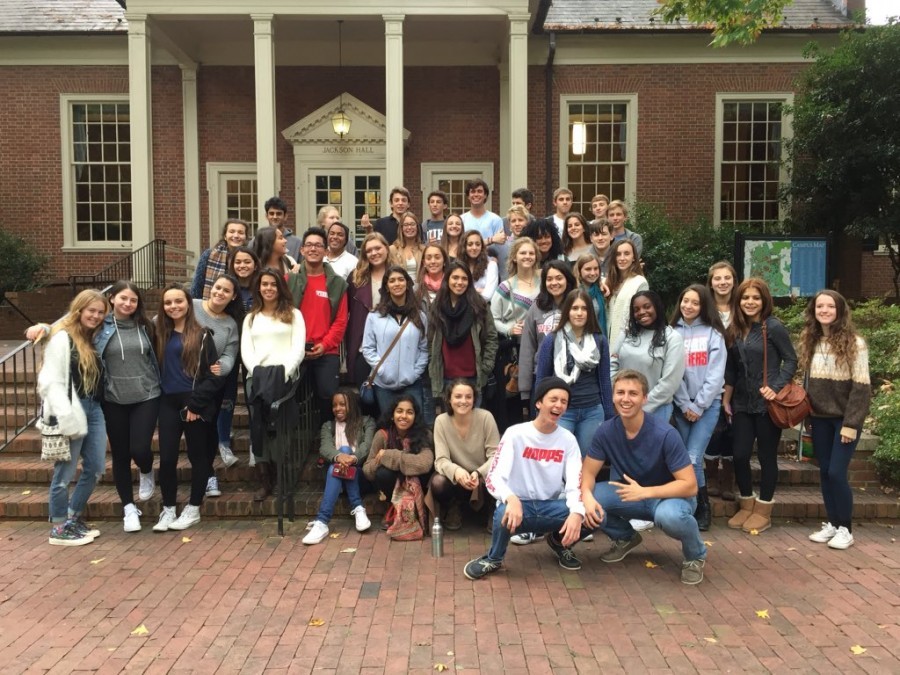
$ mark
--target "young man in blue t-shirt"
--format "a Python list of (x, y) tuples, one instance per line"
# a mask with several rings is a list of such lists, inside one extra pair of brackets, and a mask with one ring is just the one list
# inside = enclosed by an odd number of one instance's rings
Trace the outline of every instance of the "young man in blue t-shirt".
[[(613, 540), (612, 546), (600, 559), (608, 563), (619, 562), (643, 540), (630, 524), (629, 519), (651, 520), (669, 536), (681, 541), (684, 557), (681, 578), (684, 583), (693, 585), (702, 582), (706, 555), (706, 549), (693, 514), (696, 506), (697, 482), (688, 453), (676, 429), (644, 413), (643, 406), (647, 402), (648, 384), (645, 375), (633, 370), (621, 370), (613, 380), (613, 402), (619, 415), (599, 425), (583, 464), (581, 485), (586, 529), (600, 529)], [(611, 481), (596, 483), (596, 476), (607, 462), (611, 470)]]

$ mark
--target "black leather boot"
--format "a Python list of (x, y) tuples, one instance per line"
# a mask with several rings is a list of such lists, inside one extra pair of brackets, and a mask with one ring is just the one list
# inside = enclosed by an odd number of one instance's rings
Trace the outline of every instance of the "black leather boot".
[(697, 502), (697, 507), (694, 514), (700, 531), (709, 531), (711, 523), (711, 509), (707, 487), (704, 486), (698, 489)]

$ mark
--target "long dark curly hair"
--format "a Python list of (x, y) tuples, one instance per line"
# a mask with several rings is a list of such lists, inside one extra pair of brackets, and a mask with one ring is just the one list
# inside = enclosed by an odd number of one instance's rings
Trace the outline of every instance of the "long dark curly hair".
[[(657, 358), (654, 354), (657, 349), (665, 348), (667, 327), (665, 312), (665, 307), (658, 293), (649, 290), (636, 293), (630, 301), (630, 308), (629, 319), (626, 330), (626, 339), (637, 339), (641, 332), (648, 330), (653, 330), (653, 337), (649, 346), (648, 351), (652, 358)], [(645, 296), (652, 304), (656, 314), (653, 324), (649, 327), (645, 327), (638, 323), (635, 317), (634, 308), (635, 301)]]
[[(403, 449), (412, 454), (419, 454), (423, 449), (432, 447), (432, 434), (426, 425), (420, 408), (414, 397), (408, 394), (402, 394), (392, 400), (387, 410), (383, 412), (378, 422), (378, 429), (384, 431), (387, 435), (387, 448)], [(394, 413), (397, 407), (402, 402), (407, 402), (412, 405), (414, 412), (414, 421), (405, 438), (408, 442), (406, 446), (394, 424)]]

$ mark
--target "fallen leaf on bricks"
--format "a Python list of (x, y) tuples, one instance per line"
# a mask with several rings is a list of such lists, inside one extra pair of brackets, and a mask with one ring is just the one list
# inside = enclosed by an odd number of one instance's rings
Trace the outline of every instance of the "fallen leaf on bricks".
[(855, 645), (850, 647), (850, 651), (855, 655), (860, 655), (866, 652), (867, 650), (863, 647), (859, 645)]
[(442, 663), (437, 663), (434, 665), (434, 669), (439, 672), (442, 672), (448, 669), (448, 666)]
[(192, 541), (192, 539), (188, 537), (184, 536), (183, 538), (182, 536), (182, 543), (188, 543)]
[(148, 630), (144, 624), (142, 624), (136, 628), (132, 632), (131, 630), (131, 635), (141, 636), (150, 634)]
[(714, 542), (710, 541), (704, 541), (704, 544), (708, 547), (710, 547), (714, 545)]
[(789, 551), (796, 551), (796, 548), (794, 547), (790, 547), (786, 550)]
[(768, 609), (763, 609), (765, 610), (758, 610), (757, 609), (756, 614), (758, 618), (768, 619), (770, 618), (769, 616)]
[(319, 627), (325, 625), (325, 621), (324, 619), (316, 618), (312, 618), (308, 623), (309, 626), (315, 627)]
[(759, 532), (757, 529), (753, 529), (751, 530), (750, 530), (749, 534), (755, 536), (759, 534)]
[(649, 569), (657, 568), (659, 566), (658, 565), (649, 560), (648, 560), (644, 562), (644, 566)]
[(101, 558), (93, 560), (90, 561), (90, 564), (95, 565), (105, 560), (105, 556), (104, 558)]
[(26, 490), (21, 493), (23, 495), (29, 495), (31, 494), (31, 490)]
[(337, 532), (329, 534), (329, 538), (332, 539), (336, 539), (340, 537), (341, 535), (340, 533)]
[(340, 553), (355, 553), (357, 550), (357, 548), (345, 548), (340, 551)]
[(710, 643), (712, 643), (714, 644), (718, 642), (716, 638), (712, 637), (705, 637), (704, 640)]

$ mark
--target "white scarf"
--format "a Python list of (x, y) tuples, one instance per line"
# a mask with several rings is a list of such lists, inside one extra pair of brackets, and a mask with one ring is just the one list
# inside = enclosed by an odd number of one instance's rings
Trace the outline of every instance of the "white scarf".
[[(574, 384), (583, 370), (592, 370), (598, 366), (600, 358), (600, 353), (593, 336), (588, 333), (583, 335), (582, 345), (580, 347), (570, 325), (568, 322), (564, 328), (556, 333), (554, 339), (554, 372), (556, 376), (562, 379), (568, 384)], [(572, 356), (574, 363), (571, 372), (567, 372), (568, 354)]]

